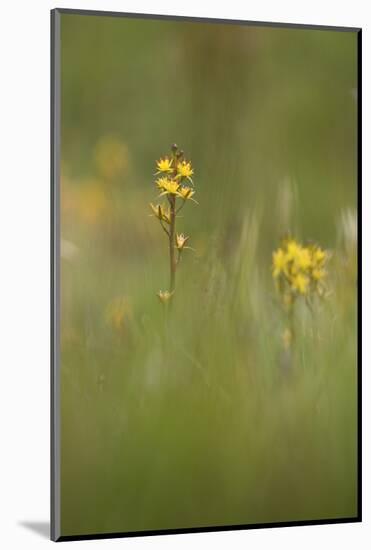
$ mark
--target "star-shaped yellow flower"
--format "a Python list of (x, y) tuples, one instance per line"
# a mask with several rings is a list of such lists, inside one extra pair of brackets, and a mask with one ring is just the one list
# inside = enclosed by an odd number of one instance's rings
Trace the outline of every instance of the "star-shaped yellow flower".
[(177, 164), (177, 173), (176, 177), (179, 178), (186, 178), (190, 180), (192, 182), (191, 176), (192, 176), (194, 172), (191, 165), (191, 162), (183, 160)]
[(161, 192), (160, 196), (167, 195), (165, 194), (170, 194), (177, 195), (180, 185), (177, 181), (164, 177), (163, 178), (159, 178), (156, 183), (158, 188)]
[(192, 198), (195, 193), (195, 192), (192, 188), (185, 186), (179, 186), (177, 194), (184, 200), (188, 200), (190, 199), (196, 202), (193, 198)]
[(160, 158), (156, 163), (157, 170), (156, 174), (163, 173), (172, 173), (173, 171), (172, 162), (173, 164), (173, 159), (169, 159), (168, 157), (163, 157), (165, 158)]

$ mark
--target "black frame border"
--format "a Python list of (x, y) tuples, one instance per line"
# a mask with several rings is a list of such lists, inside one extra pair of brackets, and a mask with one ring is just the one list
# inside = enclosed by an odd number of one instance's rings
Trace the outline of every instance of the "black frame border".
[[(50, 345), (50, 374), (51, 378), (50, 399), (50, 462), (51, 468), (50, 491), (50, 537), (54, 542), (164, 535), (245, 530), (284, 527), (341, 524), (362, 522), (362, 289), (362, 127), (362, 29), (358, 27), (344, 27), (310, 24), (282, 23), (184, 16), (133, 13), (60, 8), (56, 8), (51, 11), (51, 48), (50, 69), (51, 73), (50, 118), (51, 201), (50, 218), (50, 298), (51, 302)], [(311, 520), (216, 526), (189, 528), (149, 530), (125, 532), (101, 533), (82, 535), (61, 535), (60, 500), (61, 489), (60, 484), (60, 380), (59, 376), (60, 328), (59, 316), (60, 310), (60, 196), (60, 133), (61, 129), (60, 66), (60, 18), (61, 14), (159, 20), (239, 25), (259, 27), (288, 28), (307, 30), (318, 30), (357, 33), (357, 230), (358, 234), (357, 251), (357, 272), (358, 276), (357, 299), (357, 459), (357, 515), (352, 517)]]

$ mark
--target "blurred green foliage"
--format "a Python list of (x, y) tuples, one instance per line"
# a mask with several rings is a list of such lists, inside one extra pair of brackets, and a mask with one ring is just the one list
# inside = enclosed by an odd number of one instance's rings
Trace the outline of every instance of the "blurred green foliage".
[[(62, 14), (61, 342), (62, 450), (62, 531), (64, 535), (350, 517), (357, 514), (356, 391), (356, 260), (355, 210), (357, 199), (356, 166), (356, 33)], [(287, 230), (304, 240), (313, 239), (332, 251), (329, 273), (329, 297), (311, 313), (303, 304), (296, 311), (298, 339), (292, 363), (287, 369), (281, 339), (285, 324), (271, 277), (271, 254)], [(165, 236), (150, 215), (148, 204), (154, 197), (153, 177), (155, 162), (176, 141), (194, 162), (198, 206), (185, 210), (179, 229), (190, 235), (195, 252), (184, 253), (171, 317), (167, 317), (155, 294), (169, 285)]]

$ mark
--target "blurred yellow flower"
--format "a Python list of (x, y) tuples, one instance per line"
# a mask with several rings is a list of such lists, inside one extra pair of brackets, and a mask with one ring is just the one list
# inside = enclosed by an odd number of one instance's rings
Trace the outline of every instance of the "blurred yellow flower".
[(306, 270), (311, 266), (311, 257), (309, 249), (299, 246), (296, 253), (296, 257), (294, 259), (297, 268), (298, 268), (305, 271)]
[(77, 197), (76, 207), (80, 218), (85, 223), (93, 225), (99, 222), (105, 218), (110, 205), (104, 190), (104, 185), (102, 181), (93, 179), (89, 179), (87, 180), (81, 180), (81, 182)]
[(308, 292), (309, 282), (309, 278), (301, 273), (299, 273), (293, 277), (292, 280), (291, 284), (293, 289), (298, 291), (299, 293), (304, 295)]
[(287, 261), (291, 261), (295, 259), (299, 253), (301, 247), (300, 246), (295, 240), (289, 240), (286, 245), (286, 249)]
[(326, 275), (326, 271), (323, 269), (318, 268), (314, 268), (312, 271), (312, 276), (315, 281), (320, 281), (324, 279)]
[(176, 240), (175, 238), (176, 244), (176, 248), (180, 251), (181, 251), (185, 248), (189, 248), (185, 246), (188, 240), (189, 240), (189, 236), (186, 237), (183, 233), (180, 234), (176, 234)]
[(285, 297), (291, 293), (294, 300), (298, 293), (304, 295), (315, 291), (321, 295), (321, 284), (327, 274), (324, 268), (326, 261), (328, 258), (328, 253), (316, 245), (303, 246), (292, 237), (283, 241), (281, 245), (277, 250), (273, 252), (272, 261), (272, 277), (278, 281), (277, 287), (281, 293), (283, 303), (286, 304), (287, 300)]
[(174, 293), (174, 291), (170, 292), (167, 290), (164, 291), (160, 290), (157, 294), (158, 297), (161, 302), (165, 304), (169, 302), (172, 297)]
[(304, 246), (292, 238), (282, 240), (281, 246), (272, 254), (272, 275), (275, 280), (275, 284), (280, 296), (282, 304), (287, 315), (288, 326), (282, 335), (284, 348), (288, 350), (292, 347), (295, 339), (295, 325), (294, 308), (296, 300), (305, 297), (307, 305), (310, 305), (310, 300), (313, 295), (324, 296), (325, 287), (322, 282), (325, 278), (327, 274), (324, 268), (325, 263), (328, 257), (328, 253), (322, 250), (319, 246), (315, 245)]
[(129, 153), (127, 145), (118, 138), (109, 134), (108, 136), (103, 136), (98, 142), (95, 148), (94, 155), (94, 160), (101, 176), (107, 180), (112, 180), (123, 175), (127, 171), (129, 164)]
[(325, 261), (326, 257), (326, 252), (324, 251), (319, 247), (315, 247), (313, 253), (313, 259), (316, 264), (321, 264)]
[(276, 278), (282, 273), (283, 273), (287, 272), (287, 256), (284, 251), (280, 248), (278, 250), (273, 253), (273, 277)]
[(172, 173), (173, 169), (172, 167), (173, 159), (169, 159), (168, 157), (163, 157), (165, 158), (160, 158), (160, 160), (156, 161), (157, 170), (156, 174), (163, 173)]

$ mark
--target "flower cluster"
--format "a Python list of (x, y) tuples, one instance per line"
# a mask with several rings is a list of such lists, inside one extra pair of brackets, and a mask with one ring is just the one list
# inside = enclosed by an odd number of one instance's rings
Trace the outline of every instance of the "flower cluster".
[(329, 254), (317, 245), (313, 244), (306, 246), (302, 245), (292, 238), (289, 238), (284, 240), (279, 248), (273, 253), (272, 272), (278, 288), (283, 298), (284, 303), (289, 304), (293, 302), (298, 296), (310, 296), (316, 294), (322, 296), (324, 291), (324, 283), (327, 273), (325, 269)]
[(184, 200), (188, 200), (190, 199), (196, 202), (192, 197), (195, 193), (194, 189), (188, 186), (183, 185), (176, 179), (172, 179), (165, 177), (160, 177), (156, 182), (157, 187), (160, 192), (159, 196), (172, 195), (179, 197)]
[(180, 211), (188, 201), (192, 201), (197, 204), (197, 201), (193, 198), (195, 194), (192, 177), (194, 173), (191, 161), (185, 159), (183, 151), (174, 144), (171, 149), (171, 155), (162, 157), (156, 163), (156, 169), (155, 176), (158, 176), (155, 182), (156, 187), (159, 192), (159, 198), (165, 197), (168, 202), (156, 204), (150, 203), (150, 207), (152, 211), (152, 215), (158, 219), (169, 240), (170, 270), (170, 289), (158, 292), (158, 297), (162, 303), (167, 303), (173, 295), (175, 290), (175, 278), (176, 272), (183, 250), (191, 248), (186, 245), (190, 237), (182, 233), (177, 234), (175, 230), (177, 216)]
[(184, 152), (178, 149), (178, 148), (175, 144), (172, 148), (172, 159), (167, 156), (163, 158), (156, 162), (157, 167), (157, 171), (155, 175), (162, 174), (166, 174), (170, 176), (175, 180), (181, 180), (184, 178), (188, 179), (193, 185), (191, 177), (193, 173), (191, 162), (184, 160)]

